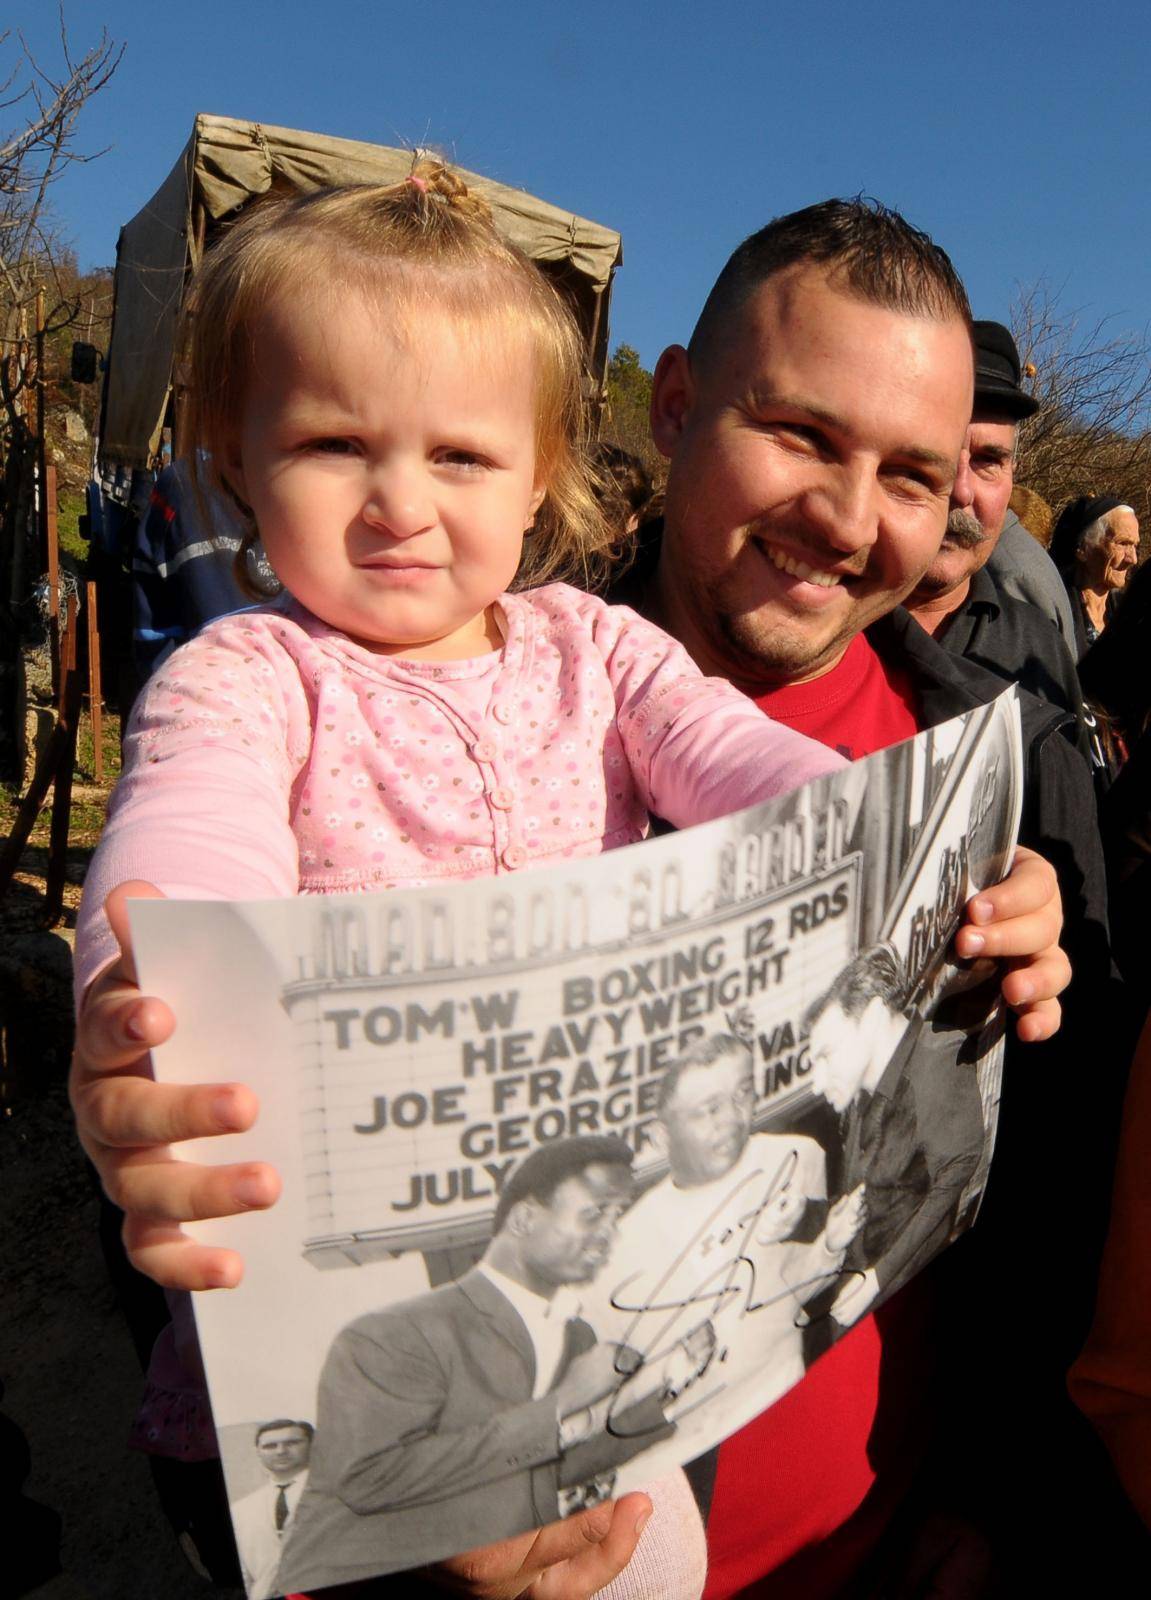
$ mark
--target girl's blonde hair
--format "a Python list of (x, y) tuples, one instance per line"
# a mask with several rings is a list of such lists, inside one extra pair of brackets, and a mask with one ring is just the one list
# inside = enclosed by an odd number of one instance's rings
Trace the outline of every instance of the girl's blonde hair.
[[(489, 206), (443, 163), (422, 157), (406, 180), (390, 186), (354, 186), (262, 201), (232, 226), (205, 257), (185, 303), (183, 345), (187, 391), (182, 399), (180, 448), (195, 476), (237, 499), (224, 467), (238, 434), (260, 315), (289, 286), (301, 284), (335, 300), (348, 287), (384, 303), (446, 314), (482, 332), (501, 323), (535, 355), (536, 472), (547, 491), (526, 542), (514, 586), (521, 589), (561, 577), (594, 588), (605, 580), (620, 552), (619, 538), (609, 529), (589, 484), (587, 411), (582, 398), (583, 344), (573, 318), (558, 293), (524, 254), (497, 232)], [(245, 549), (259, 534), (253, 525), (236, 566), (242, 584)]]

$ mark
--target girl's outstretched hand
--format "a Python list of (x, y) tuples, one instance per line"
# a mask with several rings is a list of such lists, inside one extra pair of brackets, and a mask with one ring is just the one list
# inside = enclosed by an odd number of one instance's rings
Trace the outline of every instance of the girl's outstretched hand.
[(1058, 998), (1072, 977), (1070, 964), (1059, 944), (1063, 920), (1058, 878), (1049, 863), (1035, 851), (1018, 846), (1010, 872), (1000, 883), (974, 897), (967, 907), (967, 920), (955, 937), (956, 952), (962, 960), (989, 957), (1000, 961), (1005, 970), (1001, 986), (1004, 1002), (1017, 1013), (1016, 1032), (1021, 1041), (1036, 1042), (1051, 1038), (1058, 1031), (1062, 1013)]
[(96, 1167), (107, 1196), (125, 1212), (124, 1244), (133, 1266), (165, 1287), (199, 1289), (236, 1286), (242, 1274), (242, 1259), (233, 1251), (201, 1245), (181, 1232), (182, 1222), (264, 1208), (276, 1202), (281, 1180), (273, 1168), (260, 1162), (208, 1167), (175, 1158), (170, 1143), (249, 1129), (255, 1121), (259, 1104), (251, 1090), (240, 1084), (200, 1085), (157, 1084), (152, 1078), (149, 1051), (169, 1038), (177, 1023), (164, 1002), (140, 994), (131, 949), (126, 903), (129, 898), (161, 897), (153, 884), (131, 882), (119, 886), (107, 897), (106, 912), (120, 948), (119, 958), (92, 983), (81, 1006), (70, 1078), (70, 1095), (81, 1144)]

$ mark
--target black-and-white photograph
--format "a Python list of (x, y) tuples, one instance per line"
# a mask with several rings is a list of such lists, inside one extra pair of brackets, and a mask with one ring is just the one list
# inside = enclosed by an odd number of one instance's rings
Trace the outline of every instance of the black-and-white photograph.
[(157, 1055), (157, 1074), (178, 1079), (241, 1076), (260, 1093), (259, 1151), (282, 1170), (285, 1194), (273, 1213), (196, 1225), (199, 1236), (242, 1249), (249, 1270), (234, 1294), (200, 1298), (196, 1312), (244, 1574), (252, 1600), (414, 1567), (530, 1529), (638, 1486), (703, 1453), (782, 1396), (857, 1321), (902, 1286), (975, 1218), (990, 1162), (998, 1106), (1002, 1027), (989, 974), (948, 956), (966, 899), (1002, 874), (1014, 844), (1020, 793), (1017, 708), (1012, 694), (767, 805), (604, 856), (501, 879), (377, 895), (241, 904), (138, 901), (132, 911), (143, 980), (189, 1020)]

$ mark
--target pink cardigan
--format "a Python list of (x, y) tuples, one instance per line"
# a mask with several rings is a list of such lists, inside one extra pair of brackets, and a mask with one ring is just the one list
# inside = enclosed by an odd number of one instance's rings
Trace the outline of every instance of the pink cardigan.
[(370, 890), (501, 873), (614, 848), (645, 836), (650, 812), (681, 828), (777, 795), (845, 764), (827, 748), (772, 722), (729, 683), (703, 677), (679, 644), (625, 607), (610, 606), (562, 584), (500, 598), (505, 630), (504, 649), (475, 659), (438, 663), (375, 655), (300, 608), (246, 612), (216, 622), (171, 657), (145, 691), (132, 719), (121, 780), (86, 885), (77, 938), (77, 985), (80, 995), (116, 951), (102, 909), (107, 892), (128, 878), (151, 880), (171, 896), (238, 899)]

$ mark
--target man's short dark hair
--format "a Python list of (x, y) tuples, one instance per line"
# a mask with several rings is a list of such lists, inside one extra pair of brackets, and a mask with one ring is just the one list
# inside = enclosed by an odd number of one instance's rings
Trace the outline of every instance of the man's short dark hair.
[(837, 1004), (849, 1018), (857, 1021), (874, 998), (881, 998), (893, 1014), (903, 1014), (907, 1003), (907, 978), (901, 962), (890, 944), (880, 943), (860, 951), (837, 976), (826, 992), (809, 1008), (805, 1021), (805, 1031), (809, 1031), (821, 1015), (833, 1004)]
[(972, 318), (966, 291), (947, 254), (932, 239), (892, 209), (861, 196), (853, 199), (832, 199), (777, 218), (741, 243), (723, 268), (705, 304), (688, 347), (693, 363), (702, 360), (729, 335), (729, 321), (752, 293), (768, 278), (800, 263), (824, 266), (837, 283), (856, 297), (892, 311), (944, 321), (957, 317), (970, 328)]
[(709, 1067), (725, 1057), (742, 1055), (747, 1058), (749, 1065), (753, 1065), (753, 1056), (749, 1044), (734, 1034), (722, 1033), (697, 1040), (666, 1068), (660, 1080), (656, 1112), (661, 1115), (673, 1097), (683, 1075), (689, 1070)]
[(257, 1427), (254, 1441), (257, 1447), (263, 1435), (272, 1431), (290, 1428), (301, 1430), (310, 1442), (314, 1437), (315, 1429), (311, 1423), (296, 1419), (281, 1418), (263, 1422)]
[(626, 1168), (630, 1176), (634, 1153), (623, 1139), (615, 1135), (581, 1135), (557, 1140), (540, 1146), (528, 1156), (508, 1178), (500, 1194), (493, 1219), (493, 1236), (499, 1233), (512, 1207), (523, 1200), (530, 1199), (549, 1204), (557, 1188), (569, 1178), (580, 1175), (593, 1165), (613, 1165)]

